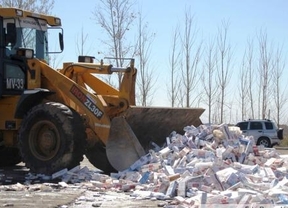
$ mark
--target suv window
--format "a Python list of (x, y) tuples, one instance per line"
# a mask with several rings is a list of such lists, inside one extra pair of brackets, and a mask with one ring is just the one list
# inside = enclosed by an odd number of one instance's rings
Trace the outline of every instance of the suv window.
[(236, 125), (241, 129), (239, 130), (247, 130), (248, 128), (248, 122), (241, 122)]
[(250, 129), (253, 130), (262, 130), (263, 129), (262, 124), (261, 122), (251, 122), (250, 125)]
[(265, 126), (267, 130), (273, 130), (273, 124), (270, 122), (265, 122)]

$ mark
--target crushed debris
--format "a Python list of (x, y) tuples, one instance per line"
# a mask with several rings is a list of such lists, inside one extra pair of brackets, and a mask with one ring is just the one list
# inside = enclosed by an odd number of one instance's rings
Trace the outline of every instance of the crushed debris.
[[(173, 131), (170, 136), (166, 138), (166, 146), (161, 148), (157, 145), (133, 164), (128, 169), (114, 173), (109, 176), (97, 171), (93, 171), (85, 167), (78, 166), (70, 170), (64, 169), (49, 176), (39, 174), (35, 175), (30, 173), (26, 177), (26, 183), (7, 186), (2, 186), (1, 190), (19, 190), (27, 189), (27, 185), (36, 180), (49, 180), (58, 179), (58, 188), (64, 188), (79, 185), (84, 186), (93, 191), (102, 191), (129, 192), (131, 197), (154, 200), (165, 200), (158, 206), (164, 206), (196, 207), (206, 205), (239, 205), (257, 206), (262, 205), (274, 207), (283, 204), (288, 204), (288, 180), (287, 176), (288, 158), (280, 156), (274, 148), (265, 148), (261, 146), (256, 146), (253, 137), (244, 137), (239, 128), (223, 124), (214, 126), (202, 125), (197, 128), (193, 126), (184, 127), (185, 134), (181, 135)], [(50, 191), (51, 183), (36, 186), (39, 190)], [(96, 208), (102, 204), (89, 199)], [(79, 201), (88, 199), (79, 199)]]

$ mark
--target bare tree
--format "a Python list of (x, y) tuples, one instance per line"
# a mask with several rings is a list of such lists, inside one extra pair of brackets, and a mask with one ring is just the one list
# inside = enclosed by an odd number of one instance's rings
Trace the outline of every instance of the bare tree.
[[(89, 51), (91, 48), (91, 42), (89, 42), (88, 41), (89, 39), (88, 34), (84, 34), (84, 30), (82, 26), (80, 35), (77, 35), (76, 42), (76, 51), (78, 55), (88, 55)], [(89, 45), (87, 49), (86, 45), (87, 46), (87, 42)]]
[[(124, 58), (131, 53), (133, 48), (130, 43), (127, 42), (127, 37), (128, 33), (132, 27), (132, 22), (133, 23), (136, 17), (133, 11), (133, 2), (126, 0), (100, 0), (100, 4), (96, 8), (93, 13), (97, 24), (99, 24), (107, 34), (109, 40), (101, 40), (103, 44), (107, 46), (109, 51), (107, 55), (115, 58), (115, 62), (117, 67), (123, 67), (124, 63)], [(120, 85), (122, 77), (122, 73), (118, 73), (118, 81)]]
[[(239, 78), (240, 83), (239, 92), (240, 101), (241, 109), (241, 120), (244, 120), (247, 115), (247, 106), (248, 100), (249, 84), (248, 86), (249, 80), (249, 70), (247, 70), (247, 53), (246, 50), (242, 59), (242, 63), (240, 67)], [(249, 59), (249, 56), (248, 57)]]
[(242, 63), (240, 68), (239, 77), (240, 84), (239, 88), (239, 92), (241, 108), (241, 119), (243, 120), (248, 117), (250, 118), (254, 118), (254, 98), (255, 94), (253, 89), (254, 89), (255, 82), (254, 71), (255, 71), (254, 62), (253, 40), (251, 39), (247, 39), (247, 45), (244, 54), (242, 58)]
[(222, 124), (224, 117), (224, 110), (226, 95), (227, 88), (231, 75), (230, 70), (232, 69), (230, 68), (232, 55), (231, 49), (231, 45), (228, 42), (227, 38), (229, 26), (229, 23), (225, 21), (222, 21), (221, 27), (218, 28), (217, 49), (218, 47), (219, 55), (219, 64), (217, 64), (218, 85), (220, 89), (220, 121)]
[(212, 123), (217, 124), (223, 123), (220, 120), (220, 116), (219, 116), (221, 112), (219, 111), (221, 111), (220, 108), (221, 110), (220, 106), (221, 102), (220, 101), (220, 95), (219, 91), (216, 91), (215, 101), (215, 105), (214, 105), (211, 107), (215, 110), (212, 111)]
[(188, 9), (185, 13), (185, 24), (184, 33), (182, 37), (182, 41), (184, 60), (184, 66), (182, 72), (182, 76), (184, 88), (185, 102), (184, 106), (186, 107), (190, 107), (193, 102), (192, 97), (192, 93), (195, 93), (197, 85), (199, 81), (198, 68), (199, 63), (202, 50), (202, 42), (198, 43), (197, 42), (197, 33), (198, 31), (194, 24), (194, 16), (192, 16), (190, 10), (188, 12)]
[(181, 50), (177, 50), (177, 46), (179, 46), (179, 30), (178, 26), (177, 26), (173, 33), (172, 40), (172, 48), (170, 54), (169, 60), (170, 70), (170, 76), (171, 74), (169, 85), (167, 88), (171, 90), (168, 91), (168, 97), (171, 103), (171, 107), (175, 107), (176, 105), (177, 98), (179, 91), (179, 82), (177, 79), (177, 70), (181, 69), (180, 68), (180, 62), (179, 64), (181, 54), (180, 51)]
[(274, 58), (275, 56), (274, 64), (275, 66), (272, 74), (274, 90), (273, 95), (273, 99), (275, 103), (276, 109), (276, 119), (275, 119), (278, 125), (280, 125), (281, 114), (283, 113), (283, 107), (287, 101), (287, 89), (286, 91), (287, 84), (283, 89), (281, 84), (281, 80), (283, 73), (284, 68), (285, 70), (285, 62), (283, 62), (282, 48), (278, 47), (277, 49)]
[(248, 74), (248, 84), (247, 82), (248, 88), (248, 100), (250, 104), (250, 113), (249, 117), (254, 118), (255, 118), (254, 107), (254, 89), (253, 91), (255, 79), (254, 74), (254, 55), (253, 57), (254, 52), (253, 45), (253, 41), (252, 39), (248, 39), (247, 44), (247, 48), (246, 59), (245, 63), (247, 68)]
[(12, 7), (19, 8), (27, 10), (34, 12), (37, 12), (45, 14), (49, 14), (51, 13), (54, 6), (54, 0), (0, 0), (0, 6), (5, 7)]
[(259, 50), (259, 68), (258, 66), (260, 82), (259, 91), (260, 89), (261, 102), (258, 103), (263, 105), (258, 109), (261, 109), (261, 117), (262, 119), (267, 118), (268, 114), (268, 109), (267, 109), (269, 101), (269, 96), (271, 92), (269, 91), (269, 87), (271, 79), (272, 76), (270, 76), (273, 70), (272, 55), (273, 53), (272, 48), (269, 48), (268, 44), (267, 33), (266, 31), (261, 30), (258, 36)]
[(153, 42), (155, 35), (155, 33), (150, 33), (148, 30), (148, 23), (144, 23), (144, 18), (143, 18), (141, 13), (139, 11), (138, 26), (138, 39), (136, 49), (136, 55), (139, 56), (139, 63), (138, 72), (139, 76), (137, 77), (138, 81), (137, 83), (139, 95), (138, 98), (138, 102), (143, 106), (151, 105), (153, 97), (153, 87), (155, 83), (155, 74), (149, 64), (150, 58), (152, 40)]
[(201, 76), (201, 80), (203, 85), (204, 92), (203, 99), (206, 103), (208, 107), (208, 122), (211, 123), (212, 121), (212, 111), (213, 103), (215, 99), (216, 90), (215, 83), (215, 73), (217, 61), (215, 50), (215, 42), (214, 40), (210, 40), (207, 45), (206, 48), (204, 56), (204, 64)]

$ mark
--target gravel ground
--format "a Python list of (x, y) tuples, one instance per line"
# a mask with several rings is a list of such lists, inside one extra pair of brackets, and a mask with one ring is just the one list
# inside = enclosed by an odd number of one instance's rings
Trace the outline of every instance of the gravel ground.
[[(70, 184), (66, 187), (62, 187), (55, 183), (37, 183), (37, 181), (29, 185), (25, 185), (25, 177), (29, 172), (22, 162), (16, 166), (3, 169), (0, 169), (0, 195), (0, 207), (11, 207), (18, 208), (33, 207), (50, 208), (55, 207), (68, 208), (107, 207), (123, 207), (127, 208), (142, 207), (153, 207), (164, 206), (166, 202), (164, 202), (148, 199), (150, 200), (141, 199), (131, 196), (131, 192), (119, 192), (107, 191), (99, 189), (91, 189), (86, 183)], [(91, 170), (97, 170), (94, 166), (93, 167), (85, 157), (80, 167), (87, 167)]]

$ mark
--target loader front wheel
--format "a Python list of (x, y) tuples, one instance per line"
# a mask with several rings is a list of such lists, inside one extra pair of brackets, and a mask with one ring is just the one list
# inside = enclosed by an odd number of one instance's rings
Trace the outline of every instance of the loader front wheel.
[(21, 126), (19, 133), (19, 147), (23, 160), (28, 168), (33, 172), (48, 174), (51, 174), (65, 168), (69, 169), (79, 165), (82, 160), (86, 145), (86, 136), (83, 122), (79, 114), (73, 110), (62, 104), (53, 102), (38, 105), (32, 108), (23, 120)]

